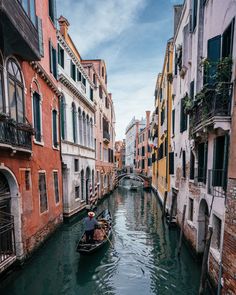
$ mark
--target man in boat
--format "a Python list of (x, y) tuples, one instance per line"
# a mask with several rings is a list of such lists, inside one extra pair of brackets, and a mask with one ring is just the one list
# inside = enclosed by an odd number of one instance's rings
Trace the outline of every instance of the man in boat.
[(99, 223), (98, 222), (95, 218), (95, 213), (93, 211), (89, 211), (88, 214), (88, 216), (84, 219), (84, 223), (86, 239), (86, 243), (94, 243), (93, 236), (94, 238), (94, 231), (96, 226), (99, 227)]

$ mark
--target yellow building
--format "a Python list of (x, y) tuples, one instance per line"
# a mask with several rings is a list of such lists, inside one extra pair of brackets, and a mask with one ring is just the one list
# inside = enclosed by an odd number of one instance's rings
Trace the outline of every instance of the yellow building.
[(170, 178), (171, 160), (169, 155), (171, 147), (171, 127), (172, 105), (172, 70), (173, 48), (173, 43), (171, 38), (167, 43), (166, 51), (165, 56), (162, 73), (158, 75), (156, 84), (155, 93), (155, 110), (153, 118), (154, 122), (153, 133), (153, 139), (154, 151), (153, 156), (154, 160), (153, 167), (153, 173), (152, 184), (154, 189), (156, 190), (161, 201), (164, 202), (165, 196), (167, 197), (168, 193), (170, 190)]

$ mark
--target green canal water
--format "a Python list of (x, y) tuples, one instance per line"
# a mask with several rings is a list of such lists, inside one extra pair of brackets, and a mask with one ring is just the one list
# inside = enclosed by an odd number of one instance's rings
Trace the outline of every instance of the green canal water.
[(0, 295), (58, 295), (62, 294), (73, 295), (117, 295), (182, 294), (197, 294), (200, 276), (200, 267), (193, 259), (188, 249), (184, 245), (179, 259), (177, 255), (178, 238), (179, 234), (176, 229), (169, 230), (166, 224), (162, 222), (160, 205), (154, 193), (140, 191), (134, 192), (130, 191), (125, 188), (119, 188), (98, 206), (98, 213), (108, 207), (113, 217), (113, 232), (112, 241), (114, 249), (108, 244), (98, 252), (90, 256), (80, 256), (75, 250), (77, 242), (82, 232), (82, 217), (74, 219), (68, 224), (64, 224), (24, 266), (7, 277), (0, 285)]

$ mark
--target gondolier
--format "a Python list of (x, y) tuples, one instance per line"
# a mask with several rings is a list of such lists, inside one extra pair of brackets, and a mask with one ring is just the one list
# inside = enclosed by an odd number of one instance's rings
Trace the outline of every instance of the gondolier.
[(99, 226), (99, 224), (95, 218), (95, 213), (89, 210), (88, 215), (84, 220), (84, 223), (86, 239), (86, 243), (93, 243), (94, 241), (93, 239), (95, 226)]

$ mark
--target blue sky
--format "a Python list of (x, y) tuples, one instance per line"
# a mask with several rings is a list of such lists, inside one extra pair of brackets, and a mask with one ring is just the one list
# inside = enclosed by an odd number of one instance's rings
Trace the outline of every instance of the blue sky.
[(69, 32), (79, 51), (83, 59), (96, 58), (104, 59), (106, 63), (108, 74), (108, 91), (112, 93), (115, 107), (116, 117), (116, 136), (117, 140), (121, 139), (125, 137), (125, 129), (132, 117), (140, 118), (145, 115), (145, 110), (153, 110), (154, 102), (154, 91), (157, 74), (161, 71), (162, 67), (166, 43), (168, 39), (172, 37), (173, 33), (173, 5), (183, 3), (183, 0), (65, 0), (58, 0), (57, 5), (58, 15), (64, 15), (69, 21), (71, 26)]

